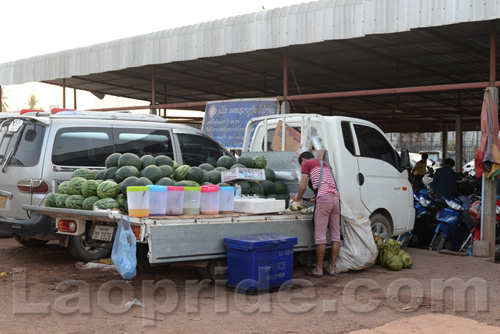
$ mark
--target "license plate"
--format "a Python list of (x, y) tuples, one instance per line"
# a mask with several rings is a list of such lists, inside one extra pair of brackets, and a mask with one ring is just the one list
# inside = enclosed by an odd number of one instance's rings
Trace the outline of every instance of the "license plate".
[(110, 226), (96, 225), (93, 234), (92, 239), (96, 240), (107, 241), (111, 241), (113, 236), (114, 228), (115, 227)]
[(0, 208), (5, 208), (6, 204), (7, 198), (6, 196), (0, 196)]

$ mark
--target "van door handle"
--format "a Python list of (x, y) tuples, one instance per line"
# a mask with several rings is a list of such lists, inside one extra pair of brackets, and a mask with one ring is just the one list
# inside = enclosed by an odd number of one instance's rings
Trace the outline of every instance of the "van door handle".
[(360, 186), (364, 184), (364, 177), (362, 173), (358, 173), (358, 182)]

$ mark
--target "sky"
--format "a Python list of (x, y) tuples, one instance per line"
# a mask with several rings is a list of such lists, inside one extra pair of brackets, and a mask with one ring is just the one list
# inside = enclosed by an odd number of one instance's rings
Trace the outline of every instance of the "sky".
[[(125, 0), (90, 0), (80, 1), (58, 0), (2, 0), (0, 16), (0, 29), (2, 37), (0, 41), (0, 64), (49, 53), (76, 48), (152, 32), (240, 15), (307, 2), (308, 0), (144, 0), (137, 1)], [(50, 106), (62, 106), (62, 88), (50, 85), (37, 83), (26, 83), (28, 84), (4, 86), (4, 92), (7, 97), (8, 111), (16, 111), (27, 107), (26, 103), (30, 95), (34, 93), (39, 101), (38, 106), (48, 111)], [(108, 97), (101, 102), (89, 93), (77, 92), (77, 109), (85, 109), (112, 106), (109, 104), (121, 104), (116, 106), (140, 105), (134, 101), (126, 101)], [(66, 93), (66, 107), (73, 107), (73, 89)]]

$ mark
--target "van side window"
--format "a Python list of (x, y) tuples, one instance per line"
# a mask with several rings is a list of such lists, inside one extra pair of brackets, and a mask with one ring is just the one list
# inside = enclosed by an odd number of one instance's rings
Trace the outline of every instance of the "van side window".
[(115, 152), (124, 153), (128, 152), (133, 153), (141, 157), (145, 155), (150, 155), (154, 156), (161, 155), (165, 155), (174, 159), (173, 150), (173, 146), (169, 130), (142, 129), (118, 128), (113, 128), (113, 135), (115, 146)]
[(183, 163), (192, 166), (197, 166), (203, 163), (209, 163), (216, 166), (217, 161), (224, 153), (223, 149), (215, 142), (205, 137), (197, 135), (187, 134), (182, 134), (178, 133), (177, 136), (178, 140), (179, 140)]
[(111, 129), (99, 128), (90, 129), (88, 128), (66, 128), (58, 131), (55, 137), (52, 158), (52, 163), (61, 166), (66, 166), (103, 167), (107, 156), (114, 152), (113, 143), (111, 133)]
[(355, 150), (352, 132), (351, 130), (350, 123), (345, 121), (344, 121), (342, 122), (341, 123), (342, 133), (343, 135), (344, 145), (349, 152), (353, 155), (355, 155)]
[(354, 127), (359, 146), (360, 156), (382, 160), (390, 164), (396, 168), (395, 151), (387, 140), (380, 132), (373, 128), (366, 126), (355, 124)]

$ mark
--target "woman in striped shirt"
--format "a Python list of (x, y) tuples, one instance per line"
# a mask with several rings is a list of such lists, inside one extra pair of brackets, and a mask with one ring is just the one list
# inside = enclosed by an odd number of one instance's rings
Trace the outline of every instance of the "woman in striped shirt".
[[(340, 249), (340, 206), (339, 195), (334, 178), (332, 174), (330, 165), (326, 162), (317, 160), (311, 152), (303, 152), (298, 159), (301, 166), (301, 172), (302, 176), (297, 195), (291, 197), (291, 200), (297, 200), (301, 199), (305, 192), (310, 178), (310, 185), (316, 195), (315, 205), (314, 220), (316, 250), (317, 262), (316, 267), (310, 272), (306, 273), (307, 276), (320, 278), (324, 275), (335, 276), (335, 265)], [(329, 266), (323, 270), (323, 261), (326, 250), (327, 230), (328, 226), (330, 229), (330, 241), (332, 242), (331, 259)]]

